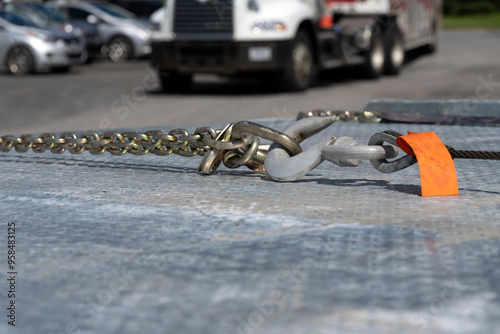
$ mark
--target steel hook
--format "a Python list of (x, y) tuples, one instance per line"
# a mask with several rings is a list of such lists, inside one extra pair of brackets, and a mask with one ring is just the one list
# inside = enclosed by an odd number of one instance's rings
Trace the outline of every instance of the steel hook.
[[(321, 143), (317, 144), (308, 150), (294, 156), (290, 156), (288, 152), (280, 145), (276, 143), (271, 145), (270, 149), (265, 160), (265, 169), (268, 175), (273, 179), (279, 181), (293, 181), (305, 175), (324, 161), (324, 158), (322, 153), (326, 143)], [(304, 140), (322, 131), (338, 120), (338, 117), (319, 117), (317, 118), (306, 118), (295, 123), (285, 130), (284, 133), (290, 136), (299, 144)]]
[[(393, 146), (372, 145), (368, 146), (360, 144), (349, 137), (334, 137), (326, 142), (320, 143), (315, 145), (306, 151), (292, 156), (281, 145), (274, 143), (270, 148), (265, 160), (265, 169), (267, 173), (273, 180), (280, 181), (294, 181), (305, 175), (319, 165), (326, 159), (342, 167), (356, 167), (365, 160), (382, 159), (388, 159), (396, 157), (398, 153)], [(339, 119), (335, 116), (327, 117), (307, 118), (299, 121), (287, 128), (283, 133), (293, 138), (299, 144), (304, 140), (322, 131)]]

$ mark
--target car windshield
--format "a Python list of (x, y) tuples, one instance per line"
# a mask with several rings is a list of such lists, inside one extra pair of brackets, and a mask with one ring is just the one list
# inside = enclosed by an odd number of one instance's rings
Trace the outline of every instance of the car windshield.
[(4, 11), (16, 13), (25, 16), (31, 20), (36, 24), (40, 26), (45, 26), (52, 22), (55, 22), (61, 24), (66, 22), (62, 16), (42, 4), (38, 3), (24, 2), (18, 3), (10, 3), (4, 6)]
[(95, 7), (108, 14), (114, 17), (124, 19), (131, 19), (136, 18), (134, 14), (126, 10), (121, 8), (121, 7), (110, 4), (99, 2), (92, 2), (91, 4)]
[(51, 21), (49, 20), (55, 21), (60, 23), (64, 23), (66, 20), (58, 13), (50, 8), (49, 8), (42, 4), (34, 3), (24, 3), (23, 5), (25, 6), (27, 10), (29, 10), (42, 19), (42, 20), (47, 21)]
[(28, 19), (13, 13), (3, 11), (1, 12), (0, 13), (0, 17), (12, 24), (20, 26), (33, 27), (38, 27), (33, 22)]

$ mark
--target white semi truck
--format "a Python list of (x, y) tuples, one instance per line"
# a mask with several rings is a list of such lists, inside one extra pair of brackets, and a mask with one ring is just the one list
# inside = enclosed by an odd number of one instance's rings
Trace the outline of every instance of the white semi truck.
[(152, 49), (152, 64), (156, 67), (165, 91), (186, 91), (191, 86), (193, 73), (211, 73), (223, 75), (248, 75), (277, 81), (287, 90), (303, 90), (310, 86), (318, 72), (323, 69), (349, 65), (358, 65), (366, 77), (376, 78), (383, 74), (398, 74), (403, 64), (406, 51), (423, 46), (432, 53), (437, 45), (437, 37), (441, 21), (441, 0), (166, 0), (166, 8), (159, 30), (153, 34)]

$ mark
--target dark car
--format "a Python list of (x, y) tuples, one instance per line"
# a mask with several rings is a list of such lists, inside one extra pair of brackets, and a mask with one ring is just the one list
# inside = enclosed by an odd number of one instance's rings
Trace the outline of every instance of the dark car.
[(151, 16), (151, 14), (160, 8), (164, 5), (163, 1), (147, 0), (142, 1), (134, 0), (110, 0), (110, 2), (123, 8), (135, 14), (138, 18), (147, 19)]
[[(80, 36), (84, 38), (87, 51), (83, 57), (92, 59), (100, 55), (103, 43), (96, 26), (84, 21), (69, 20), (65, 18), (58, 12), (52, 8), (41, 3), (30, 1), (17, 1), (15, 2), (5, 2), (0, 5), (0, 9), (6, 12), (13, 12), (29, 19), (37, 25), (38, 27), (50, 29), (58, 29)], [(82, 59), (82, 61), (86, 61), (88, 59)]]
[(59, 11), (63, 16), (73, 20), (77, 20), (92, 23), (96, 25), (103, 40), (105, 45), (104, 49), (110, 60), (117, 62), (133, 58), (138, 58), (150, 56), (151, 51), (151, 31), (149, 22), (143, 19), (139, 19), (132, 13), (123, 8), (104, 1), (52, 1), (47, 4)]

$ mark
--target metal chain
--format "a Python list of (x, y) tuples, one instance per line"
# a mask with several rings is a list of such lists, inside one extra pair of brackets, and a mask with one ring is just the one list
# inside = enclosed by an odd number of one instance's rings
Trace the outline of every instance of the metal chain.
[(193, 135), (184, 129), (173, 129), (166, 134), (158, 130), (152, 130), (144, 133), (134, 132), (107, 132), (101, 135), (94, 132), (85, 132), (79, 136), (72, 132), (66, 132), (57, 137), (53, 134), (45, 133), (38, 137), (29, 135), (14, 136), (10, 135), (0, 137), (0, 151), (9, 152), (13, 147), (17, 152), (24, 153), (31, 149), (38, 154), (49, 150), (57, 155), (68, 151), (73, 154), (80, 154), (86, 151), (96, 155), (108, 152), (114, 155), (123, 155), (127, 153), (135, 155), (144, 155), (150, 153), (162, 156), (173, 154), (189, 157), (197, 155), (202, 155), (213, 149), (202, 140), (207, 134), (214, 139), (220, 131), (209, 127), (197, 128)]
[(344, 121), (355, 121), (370, 123), (378, 123), (382, 121), (382, 119), (377, 112), (365, 111), (355, 111), (333, 110), (324, 110), (316, 109), (311, 111), (307, 112), (302, 111), (297, 114), (297, 120), (313, 117), (322, 117), (335, 116)]
[[(58, 137), (48, 132), (38, 137), (28, 134), (17, 136), (7, 135), (0, 138), (0, 151), (8, 152), (14, 148), (18, 153), (24, 153), (31, 149), (38, 154), (49, 150), (57, 155), (68, 151), (73, 154), (80, 154), (87, 151), (94, 155), (98, 155), (107, 152), (114, 155), (123, 155), (127, 153), (135, 155), (145, 155), (149, 153), (162, 156), (176, 154), (186, 157), (191, 157), (196, 155), (205, 156), (200, 165), (200, 170), (205, 174), (214, 173), (221, 161), (229, 168), (237, 168), (244, 165), (253, 170), (264, 171), (264, 162), (269, 145), (260, 145), (259, 137), (281, 144), (295, 154), (301, 153), (301, 149), (294, 139), (279, 131), (254, 123), (246, 121), (242, 121), (235, 124), (230, 124), (223, 129), (214, 129), (210, 127), (200, 127), (191, 134), (185, 129), (173, 129), (166, 134), (158, 130), (151, 130), (144, 133), (134, 132), (114, 132), (110, 131), (100, 134), (93, 132), (85, 132), (79, 136), (72, 132), (65, 132)], [(216, 154), (216, 159), (209, 154)]]
[[(73, 132), (66, 132), (57, 137), (53, 134), (45, 133), (38, 137), (27, 134), (16, 136), (9, 135), (0, 137), (0, 151), (7, 152), (14, 148), (17, 152), (24, 153), (31, 149), (38, 154), (49, 150), (57, 155), (68, 151), (73, 154), (80, 154), (86, 151), (96, 155), (108, 152), (113, 155), (122, 155), (126, 154), (141, 155), (152, 154), (163, 156), (174, 154), (189, 157), (199, 155), (204, 157), (200, 165), (200, 171), (205, 174), (212, 174), (221, 162), (229, 168), (235, 168), (245, 165), (251, 169), (264, 172), (264, 162), (269, 145), (260, 145), (259, 138), (267, 139), (280, 145), (293, 156), (298, 154), (302, 151), (296, 139), (284, 133), (252, 122), (244, 121), (234, 124), (230, 124), (223, 129), (216, 129), (209, 127), (199, 127), (191, 134), (185, 129), (173, 129), (167, 133), (157, 130), (151, 130), (144, 133), (134, 132), (116, 132), (110, 131), (100, 134), (93, 132), (84, 132), (79, 136)], [(383, 119), (375, 112), (328, 111), (314, 110), (307, 113), (299, 112), (297, 119), (300, 120), (305, 118), (333, 116), (337, 119), (348, 121), (354, 120), (375, 123)], [(480, 151), (461, 151), (447, 146), (451, 156), (455, 159), (469, 159), (500, 160), (500, 152)], [(389, 168), (387, 172), (393, 172), (401, 169), (398, 163), (406, 167), (417, 161), (397, 161), (390, 163), (383, 159), (378, 161), (380, 165), (379, 171)], [(381, 142), (393, 140), (402, 135), (394, 131), (386, 131), (381, 134), (386, 137), (379, 138)]]

